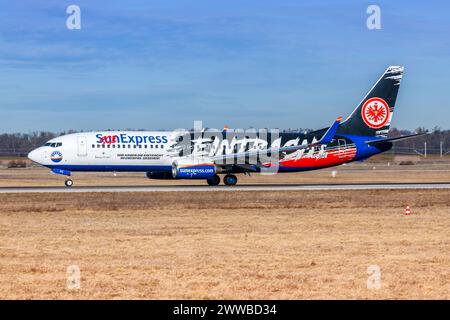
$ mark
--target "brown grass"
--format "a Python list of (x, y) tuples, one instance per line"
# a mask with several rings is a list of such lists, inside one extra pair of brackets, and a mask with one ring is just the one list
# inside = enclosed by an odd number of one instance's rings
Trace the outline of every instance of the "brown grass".
[[(251, 177), (239, 175), (239, 184), (278, 184), (301, 183), (309, 184), (314, 183), (374, 183), (415, 182), (419, 183), (430, 182), (450, 182), (450, 161), (444, 162), (426, 162), (408, 166), (401, 166), (393, 162), (388, 166), (388, 162), (376, 163), (369, 162), (361, 163), (352, 163), (348, 165), (321, 170), (295, 173), (284, 173), (273, 175), (252, 174)], [(144, 173), (117, 173), (117, 177), (111, 173), (75, 173), (73, 177), (76, 186), (146, 185), (172, 185), (176, 184), (193, 185), (205, 185), (205, 180), (151, 180), (146, 178)], [(0, 169), (0, 187), (21, 186), (63, 186), (65, 177), (60, 175), (52, 174), (49, 169), (35, 167), (24, 169)], [(332, 178), (332, 171), (337, 171), (336, 177)]]
[[(374, 191), (218, 192), (63, 194), (0, 194), (0, 297), (16, 299), (58, 298), (71, 299), (127, 298), (248, 299), (372, 298), (379, 299), (450, 298), (450, 192), (446, 190), (410, 190)], [(66, 286), (66, 268), (74, 263), (81, 268), (81, 290), (68, 290)], [(380, 290), (369, 290), (366, 285), (368, 265), (379, 265), (382, 273), (382, 286)], [(413, 212), (411, 216), (404, 216), (404, 205), (411, 205)]]

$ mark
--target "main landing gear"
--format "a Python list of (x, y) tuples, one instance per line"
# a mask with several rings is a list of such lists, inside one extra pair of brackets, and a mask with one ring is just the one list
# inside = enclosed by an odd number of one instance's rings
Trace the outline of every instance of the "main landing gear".
[(231, 174), (226, 174), (223, 180), (225, 185), (232, 186), (236, 185), (238, 180), (236, 176)]
[[(238, 180), (236, 176), (231, 174), (228, 174), (224, 176), (223, 180), (224, 184), (228, 186), (232, 186), (236, 185)], [(212, 177), (206, 180), (209, 186), (216, 186), (220, 184), (220, 178), (217, 174)]]
[(212, 186), (216, 186), (220, 184), (220, 178), (217, 174), (212, 177), (208, 179), (207, 180), (208, 185)]

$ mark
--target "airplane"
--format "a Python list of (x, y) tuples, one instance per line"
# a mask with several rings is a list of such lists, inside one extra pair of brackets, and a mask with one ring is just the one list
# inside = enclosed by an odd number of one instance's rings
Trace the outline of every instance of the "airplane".
[(200, 130), (150, 131), (106, 131), (84, 132), (65, 135), (53, 139), (28, 154), (28, 158), (34, 162), (50, 169), (53, 173), (66, 176), (65, 185), (70, 188), (73, 184), (72, 172), (144, 172), (149, 179), (205, 179), (208, 185), (215, 186), (220, 184), (222, 175), (224, 184), (230, 186), (236, 185), (238, 180), (235, 174), (245, 174), (270, 172), (281, 173), (315, 170), (344, 164), (354, 161), (363, 161), (377, 154), (390, 150), (394, 142), (419, 136), (424, 134), (417, 134), (395, 137), (388, 137), (398, 92), (404, 69), (400, 66), (389, 66), (349, 116), (343, 121), (339, 116), (331, 126), (315, 131), (302, 133), (292, 132), (271, 132), (251, 130), (231, 130), (225, 127), (223, 131), (204, 129)]

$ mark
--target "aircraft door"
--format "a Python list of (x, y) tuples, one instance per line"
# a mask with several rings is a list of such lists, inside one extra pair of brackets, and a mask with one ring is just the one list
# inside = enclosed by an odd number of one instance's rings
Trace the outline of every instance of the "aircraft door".
[(87, 146), (86, 137), (84, 136), (81, 136), (77, 137), (77, 155), (80, 156), (87, 156)]
[(338, 155), (339, 153), (339, 158), (344, 158), (345, 156), (346, 144), (346, 140), (344, 139), (338, 139), (339, 152)]

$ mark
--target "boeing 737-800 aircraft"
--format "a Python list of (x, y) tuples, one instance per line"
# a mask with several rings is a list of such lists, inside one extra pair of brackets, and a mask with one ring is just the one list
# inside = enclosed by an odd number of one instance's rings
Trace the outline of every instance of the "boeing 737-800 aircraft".
[(404, 67), (390, 66), (383, 74), (355, 109), (344, 122), (340, 117), (330, 127), (308, 133), (282, 133), (228, 130), (219, 131), (209, 130), (164, 132), (160, 131), (115, 131), (85, 132), (66, 135), (51, 140), (28, 154), (29, 159), (50, 169), (54, 173), (67, 176), (65, 184), (69, 187), (73, 185), (71, 174), (76, 171), (145, 172), (149, 179), (205, 179), (209, 185), (219, 185), (221, 180), (219, 174), (224, 174), (223, 181), (225, 185), (234, 185), (238, 182), (235, 174), (267, 171), (282, 172), (290, 172), (312, 170), (339, 165), (353, 161), (363, 160), (390, 149), (393, 142), (417, 136), (417, 135), (387, 138)]

